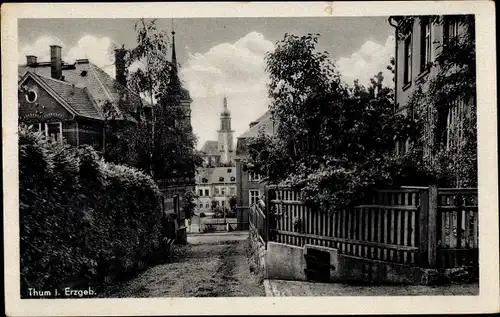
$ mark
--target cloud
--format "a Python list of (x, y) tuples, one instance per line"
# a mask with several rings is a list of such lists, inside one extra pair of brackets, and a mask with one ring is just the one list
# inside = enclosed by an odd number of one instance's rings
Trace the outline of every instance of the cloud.
[(389, 36), (384, 44), (380, 44), (370, 40), (366, 42), (355, 52), (351, 56), (339, 58), (336, 63), (339, 71), (342, 75), (343, 80), (350, 84), (352, 84), (354, 80), (359, 79), (359, 82), (364, 85), (368, 85), (372, 77), (380, 71), (382, 71), (384, 78), (385, 85), (393, 85), (391, 72), (386, 68), (394, 54), (395, 47), (394, 36)]
[(248, 124), (253, 120), (261, 116), (268, 108), (269, 101), (267, 95), (266, 83), (268, 82), (268, 76), (265, 71), (265, 54), (274, 49), (274, 44), (268, 40), (260, 33), (252, 32), (232, 43), (223, 43), (212, 47), (208, 52), (189, 54), (188, 60), (180, 71), (180, 76), (185, 86), (190, 92), (193, 99), (192, 110), (192, 122), (194, 131), (199, 137), (199, 148), (208, 140), (217, 140), (217, 130), (219, 126), (219, 119), (224, 96), (228, 96), (228, 106), (232, 114), (232, 127), (235, 132), (234, 136), (235, 142), (237, 137), (248, 129)]
[(34, 55), (38, 57), (38, 61), (50, 61), (50, 45), (60, 45), (62, 48), (62, 56), (63, 60), (69, 63), (77, 59), (87, 58), (93, 63), (101, 68), (113, 77), (115, 76), (114, 59), (112, 52), (113, 46), (111, 40), (107, 37), (103, 37), (101, 38), (90, 35), (85, 35), (77, 42), (75, 46), (69, 47), (58, 38), (50, 36), (43, 36), (37, 39), (34, 43), (26, 45), (19, 50), (19, 64), (26, 64), (25, 55)]

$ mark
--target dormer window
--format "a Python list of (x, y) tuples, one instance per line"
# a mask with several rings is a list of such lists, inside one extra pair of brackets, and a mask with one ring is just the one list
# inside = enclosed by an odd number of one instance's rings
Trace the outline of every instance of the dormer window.
[(224, 181), (224, 177), (219, 177), (219, 181), (222, 182)]
[(235, 181), (235, 177), (234, 176), (230, 178), (231, 181)]
[(36, 91), (32, 90), (28, 90), (27, 94), (26, 95), (26, 100), (30, 103), (34, 103), (37, 99), (38, 96), (37, 95)]
[(87, 71), (85, 70), (83, 70), (80, 75), (82, 76), (80, 77), (86, 77), (87, 75)]

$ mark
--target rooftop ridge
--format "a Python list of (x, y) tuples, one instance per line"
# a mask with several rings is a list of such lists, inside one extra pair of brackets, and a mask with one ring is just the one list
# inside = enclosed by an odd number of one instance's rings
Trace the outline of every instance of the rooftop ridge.
[(66, 82), (61, 80), (55, 79), (51, 77), (49, 77), (39, 74), (36, 75), (42, 78), (63, 84), (74, 87), (75, 88), (82, 89), (80, 88), (75, 86), (74, 84)]

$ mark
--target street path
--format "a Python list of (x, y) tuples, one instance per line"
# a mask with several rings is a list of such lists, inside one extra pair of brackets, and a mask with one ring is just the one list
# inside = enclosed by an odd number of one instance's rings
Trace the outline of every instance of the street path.
[(118, 286), (108, 293), (107, 297), (217, 297), (244, 296), (265, 296), (264, 287), (249, 270), (246, 254), (248, 232), (207, 234), (188, 236), (188, 245), (181, 249), (177, 259), (170, 263), (154, 266), (131, 280)]
[(387, 285), (371, 286), (363, 286), (349, 285), (337, 283), (315, 283), (299, 281), (271, 280), (264, 280), (266, 296), (413, 296), (424, 295), (428, 296), (443, 295), (462, 295), (466, 296), (479, 295), (479, 287), (478, 283), (466, 284), (456, 284), (437, 286), (414, 286), (410, 285), (392, 286)]

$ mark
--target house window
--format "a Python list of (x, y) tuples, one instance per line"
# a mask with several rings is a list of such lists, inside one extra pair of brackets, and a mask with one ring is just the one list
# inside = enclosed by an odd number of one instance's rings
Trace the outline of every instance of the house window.
[(45, 123), (45, 135), (55, 142), (62, 142), (62, 122), (53, 122), (49, 123)]
[(36, 132), (41, 132), (42, 130), (42, 124), (40, 123), (36, 123), (29, 125), (29, 127), (28, 127), (31, 131)]
[(219, 189), (221, 190), (220, 191), (222, 196), (225, 195), (225, 188), (223, 187)]
[(228, 168), (230, 169), (227, 169), (227, 172), (230, 173), (232, 172), (232, 169)]
[(30, 103), (34, 103), (37, 99), (38, 96), (37, 95), (36, 91), (32, 90), (28, 90), (28, 92), (26, 94), (26, 100)]
[(431, 60), (431, 46), (432, 48), (431, 39), (431, 22), (429, 18), (423, 18), (421, 25), (421, 40), (420, 63), (420, 71), (422, 72), (428, 69), (428, 64)]
[(234, 182), (235, 181), (235, 177), (234, 176), (230, 178), (230, 181)]
[(220, 191), (219, 187), (215, 187), (215, 196), (219, 196), (220, 195)]
[(410, 83), (411, 82), (412, 70), (412, 34), (409, 34), (404, 41), (404, 83), (405, 85)]
[(200, 209), (203, 208), (203, 204), (201, 202), (199, 206)]
[(464, 109), (465, 105), (462, 99), (457, 99), (451, 103), (447, 118), (446, 130), (445, 139), (447, 151), (458, 145), (462, 139), (463, 135), (463, 117)]
[(250, 206), (254, 205), (258, 200), (260, 196), (260, 190), (249, 190), (249, 198)]
[(230, 194), (231, 196), (235, 196), (236, 194), (236, 188), (233, 186), (231, 186), (230, 189)]
[(448, 43), (450, 39), (454, 39), (458, 37), (458, 30), (459, 24), (457, 18), (453, 18), (447, 17), (444, 22), (444, 33), (443, 31), (444, 39), (444, 44)]
[(199, 191), (199, 196), (203, 196), (203, 191), (201, 188)]
[(204, 178), (202, 180), (203, 183), (207, 183), (208, 181), (208, 179)]
[(219, 182), (224, 182), (224, 177), (219, 177)]
[(223, 207), (225, 207), (225, 201), (221, 201), (222, 208)]
[(253, 172), (250, 172), (248, 176), (249, 176), (249, 182), (256, 182), (260, 181), (260, 175), (257, 174)]
[(205, 208), (208, 208), (206, 209), (210, 208), (209, 204), (207, 202), (205, 205)]
[(209, 196), (209, 190), (207, 189), (205, 189), (205, 196)]

